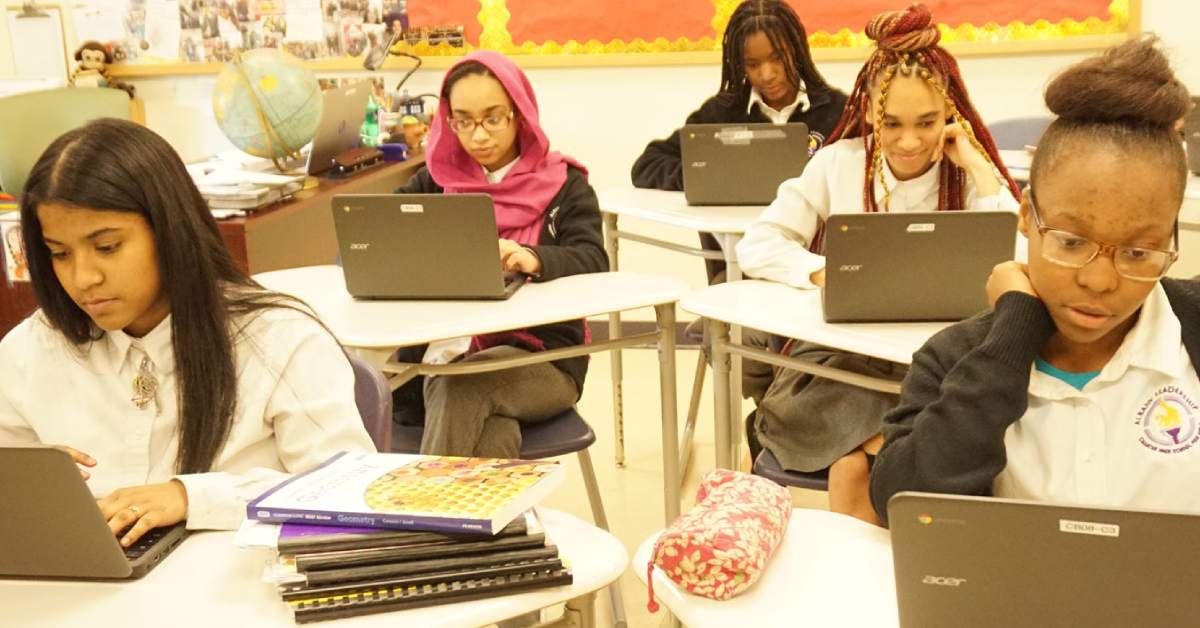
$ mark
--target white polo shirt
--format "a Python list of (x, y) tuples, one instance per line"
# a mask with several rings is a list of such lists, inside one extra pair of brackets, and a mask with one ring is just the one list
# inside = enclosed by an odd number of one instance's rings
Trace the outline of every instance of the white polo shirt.
[(1005, 437), (1008, 465), (993, 482), (995, 496), (1063, 503), (1200, 512), (1200, 381), (1182, 342), (1180, 325), (1160, 284), (1153, 289), (1142, 308), (1140, 318), (1104, 369), (1080, 391), (1052, 376), (1032, 369), (1029, 391), (1029, 408), (1023, 417), (1007, 429)]
[[(115, 330), (79, 348), (69, 344), (39, 310), (0, 340), (0, 447), (41, 444), (68, 445), (93, 456), (97, 462), (87, 483), (94, 496), (102, 498), (118, 488), (165, 482), (175, 477), (185, 485), (188, 499), (187, 527), (193, 529), (234, 529), (244, 520), (246, 503), (293, 473), (308, 470), (340, 451), (375, 451), (356, 408), (354, 373), (334, 338), (314, 320), (289, 308), (271, 308), (231, 321), (238, 331), (233, 344), (237, 387), (236, 409), (227, 439), (215, 459), (211, 472), (177, 475), (175, 469), (180, 432), (175, 362), (170, 315), (140, 339)], [(149, 359), (157, 385), (153, 402), (142, 408), (131, 399), (134, 380), (144, 359)]]
[[(825, 267), (825, 257), (808, 251), (808, 246), (826, 219), (833, 213), (861, 213), (863, 209), (863, 182), (867, 157), (865, 142), (862, 137), (845, 139), (826, 145), (816, 152), (800, 176), (783, 182), (778, 189), (776, 198), (748, 228), (735, 250), (744, 275), (779, 282), (803, 289), (815, 288), (810, 279), (813, 273)], [(903, 181), (897, 179), (884, 159), (882, 170), (890, 193), (889, 211), (893, 213), (935, 211), (938, 207), (940, 169), (934, 166), (916, 178)], [(967, 178), (965, 205), (967, 209), (1017, 212), (1020, 205), (1006, 185), (1001, 185), (997, 193), (982, 197), (977, 194), (973, 181)], [(1026, 245), (1023, 236), (1014, 235), (1017, 245), (1017, 260), (1024, 260)], [(884, 196), (882, 185), (876, 177), (875, 194), (881, 203)]]

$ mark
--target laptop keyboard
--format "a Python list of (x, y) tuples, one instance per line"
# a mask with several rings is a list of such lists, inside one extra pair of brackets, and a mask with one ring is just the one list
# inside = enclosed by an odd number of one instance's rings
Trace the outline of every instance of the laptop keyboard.
[[(139, 558), (174, 528), (171, 526), (153, 528), (136, 541), (133, 545), (123, 549), (125, 555), (127, 559), (132, 560)], [(121, 538), (128, 530), (128, 528), (120, 533), (117, 538)]]

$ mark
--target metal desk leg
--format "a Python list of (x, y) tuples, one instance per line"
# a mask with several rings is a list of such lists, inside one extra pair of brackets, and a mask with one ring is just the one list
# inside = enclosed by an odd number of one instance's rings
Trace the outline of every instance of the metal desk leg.
[[(742, 371), (742, 357), (731, 356), (730, 384), (728, 388), (730, 399), (730, 449), (733, 455), (728, 468), (737, 469), (742, 431), (741, 426), (743, 416)], [(736, 255), (736, 247), (742, 238), (742, 234), (725, 234), (722, 249), (725, 257), (727, 272), (727, 281), (740, 281), (743, 277)], [(735, 344), (742, 344), (742, 330), (740, 325), (732, 325), (730, 329), (730, 341)]]
[(729, 338), (729, 324), (713, 319), (705, 319), (708, 326), (711, 342), (714, 401), (714, 420), (716, 468), (731, 468), (731, 413), (732, 407), (730, 401), (730, 356), (726, 349)]
[(680, 513), (680, 475), (678, 450), (677, 401), (675, 358), (675, 302), (655, 306), (657, 323), (660, 331), (659, 349), (660, 396), (662, 427), (662, 453), (665, 493), (665, 516), (668, 526)]
[[(615, 464), (619, 467), (625, 467), (625, 457), (623, 419), (623, 370), (622, 351), (617, 349), (610, 352), (610, 370), (612, 386), (612, 398), (614, 429), (614, 441)], [(603, 213), (605, 246), (609, 261), (609, 270), (615, 272), (619, 270), (619, 244), (617, 235), (618, 215), (613, 213)], [(621, 315), (618, 310), (609, 314), (609, 338), (617, 338), (621, 336)]]

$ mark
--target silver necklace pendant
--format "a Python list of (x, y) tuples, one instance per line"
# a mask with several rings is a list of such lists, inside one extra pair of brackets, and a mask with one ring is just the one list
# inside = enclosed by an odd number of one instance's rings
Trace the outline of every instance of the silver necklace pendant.
[(142, 359), (137, 373), (133, 381), (133, 395), (131, 401), (141, 410), (147, 409), (151, 404), (156, 402), (157, 381), (154, 375), (154, 365), (147, 356)]

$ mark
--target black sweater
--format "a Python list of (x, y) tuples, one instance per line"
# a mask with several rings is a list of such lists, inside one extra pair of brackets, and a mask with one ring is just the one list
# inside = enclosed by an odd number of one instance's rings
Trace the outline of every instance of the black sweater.
[[(635, 187), (678, 191), (683, 189), (680, 138), (680, 130), (676, 129), (667, 139), (651, 141), (635, 162), (632, 169), (632, 182)], [(836, 126), (847, 100), (846, 95), (836, 89), (808, 91), (810, 106), (806, 112), (797, 107), (789, 117), (789, 122), (807, 123), (814, 148), (820, 148)], [(686, 124), (719, 124), (766, 123), (771, 122), (757, 106), (748, 112), (749, 92), (743, 96), (731, 98), (720, 95), (709, 98), (700, 108), (687, 117)]]
[[(536, 246), (529, 247), (540, 260), (542, 270), (532, 281), (541, 282), (567, 276), (608, 270), (608, 260), (603, 245), (601, 226), (602, 222), (597, 197), (584, 172), (568, 165), (567, 178), (559, 192), (548, 205), (547, 216)], [(544, 343), (546, 350), (584, 344), (584, 321), (570, 321), (535, 327), (527, 330)], [(435, 183), (427, 168), (422, 167), (406, 185), (396, 190), (396, 194), (431, 193), (442, 193), (443, 189)], [(581, 392), (588, 365), (586, 355), (554, 361), (555, 366), (570, 376)]]
[[(994, 310), (948, 328), (933, 336), (915, 355), (902, 387), (899, 405), (884, 418), (885, 443), (871, 471), (870, 490), (872, 503), (882, 522), (886, 520), (886, 503), (891, 496), (904, 490), (967, 495), (990, 495), (995, 477), (1005, 468), (1007, 461), (1004, 439), (1007, 429), (1028, 411), (1030, 370), (1039, 351), (1057, 330), (1043, 302), (1020, 292), (1002, 294)], [(1200, 364), (1200, 281), (1163, 279), (1162, 283), (1172, 309), (1181, 323), (1182, 341), (1193, 364)]]

